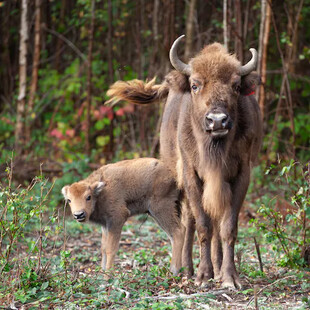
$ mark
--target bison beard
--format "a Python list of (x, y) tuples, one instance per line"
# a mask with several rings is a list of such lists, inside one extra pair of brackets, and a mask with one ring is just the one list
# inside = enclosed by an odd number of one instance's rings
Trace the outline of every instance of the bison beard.
[[(187, 211), (182, 213), (183, 221), (186, 225), (186, 234), (182, 257), (182, 261), (190, 277), (193, 273), (192, 250), (195, 229), (196, 227), (200, 248), (200, 262), (196, 279), (197, 285), (206, 284), (211, 277), (221, 279), (223, 287), (242, 288), (234, 262), (234, 246), (237, 235), (238, 217), (249, 183), (251, 167), (256, 159), (262, 139), (262, 126), (258, 104), (251, 94), (260, 79), (253, 71), (256, 67), (257, 55), (255, 50), (251, 48), (252, 58), (246, 65), (242, 66), (235, 56), (228, 53), (218, 42), (207, 46), (186, 65), (177, 58), (176, 50), (181, 37), (174, 42), (170, 52), (170, 61), (177, 71), (170, 72), (162, 84), (156, 85), (154, 80), (147, 83), (136, 80), (128, 82), (119, 81), (110, 87), (108, 94), (113, 102), (123, 100), (138, 104), (158, 102), (167, 98), (160, 133), (160, 152), (161, 158), (172, 172), (180, 187), (184, 192), (184, 202)], [(204, 119), (211, 123), (214, 117), (214, 125), (206, 129)], [(225, 119), (232, 120), (231, 126), (226, 126)]]

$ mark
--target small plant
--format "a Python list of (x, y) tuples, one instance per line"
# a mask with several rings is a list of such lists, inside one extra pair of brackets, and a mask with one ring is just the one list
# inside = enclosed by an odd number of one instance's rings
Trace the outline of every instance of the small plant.
[(304, 166), (297, 162), (291, 160), (289, 164), (283, 165), (279, 171), (274, 165), (266, 171), (267, 175), (275, 176), (275, 181), (276, 185), (272, 187), (271, 194), (263, 196), (261, 206), (258, 211), (260, 218), (253, 221), (257, 229), (263, 233), (267, 242), (273, 244), (273, 249), (281, 253), (277, 263), (281, 266), (298, 267), (304, 266), (310, 263), (305, 261), (303, 254), (309, 246), (310, 242), (309, 229), (310, 220), (309, 173), (310, 168), (309, 163)]
[[(15, 294), (15, 298), (23, 302), (35, 295), (41, 290), (47, 287), (49, 282), (45, 280), (46, 265), (43, 259), (43, 250), (46, 245), (46, 239), (51, 230), (47, 227), (43, 227), (43, 216), (46, 212), (47, 208), (47, 199), (52, 187), (47, 187), (47, 181), (40, 177), (35, 178), (27, 188), (18, 188), (13, 190), (12, 185), (12, 170), (7, 168), (8, 182), (7, 186), (0, 185), (0, 249), (0, 265), (1, 283), (8, 285), (4, 285), (5, 291), (0, 290), (0, 296), (3, 294)], [(34, 227), (37, 233), (34, 237), (33, 235)]]

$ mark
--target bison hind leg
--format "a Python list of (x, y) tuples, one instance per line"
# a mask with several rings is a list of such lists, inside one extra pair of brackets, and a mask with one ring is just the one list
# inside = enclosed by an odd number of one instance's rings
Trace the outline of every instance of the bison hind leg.
[(182, 221), (186, 229), (184, 243), (182, 255), (182, 265), (185, 269), (185, 273), (188, 278), (192, 277), (194, 273), (194, 270), (192, 256), (193, 247), (195, 231), (195, 221), (189, 209), (187, 209), (183, 208), (182, 219)]
[(219, 229), (218, 231), (217, 225), (214, 225), (213, 230), (213, 232), (211, 244), (211, 258), (213, 266), (214, 274), (214, 279), (217, 280), (221, 280), (222, 275), (221, 274), (221, 268), (223, 259), (223, 255), (221, 239), (219, 233)]
[(170, 270), (175, 277), (179, 273), (182, 266), (182, 251), (184, 242), (185, 228), (181, 222), (175, 201), (169, 198), (168, 198), (155, 202), (157, 203), (152, 203), (152, 207), (150, 209), (150, 214), (164, 231), (166, 232), (171, 242), (172, 248), (172, 256), (171, 261)]

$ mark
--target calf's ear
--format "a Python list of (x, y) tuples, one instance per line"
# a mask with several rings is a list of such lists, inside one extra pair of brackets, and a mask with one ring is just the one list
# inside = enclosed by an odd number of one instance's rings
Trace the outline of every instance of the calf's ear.
[(241, 95), (246, 96), (254, 94), (256, 87), (256, 86), (260, 84), (261, 82), (260, 76), (255, 72), (251, 72), (251, 73), (241, 78), (241, 88), (240, 93)]
[(106, 185), (107, 184), (103, 181), (99, 181), (99, 182), (92, 183), (94, 184), (91, 186), (93, 193), (94, 196), (98, 196), (103, 189)]
[(67, 185), (68, 186), (64, 186), (61, 191), (63, 195), (66, 200), (68, 199), (68, 196), (67, 195), (69, 186)]

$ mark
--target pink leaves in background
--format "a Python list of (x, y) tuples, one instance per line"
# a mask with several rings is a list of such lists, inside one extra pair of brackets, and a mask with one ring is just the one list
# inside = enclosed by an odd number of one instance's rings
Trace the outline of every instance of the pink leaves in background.
[(65, 135), (63, 135), (61, 131), (56, 128), (55, 128), (48, 134), (52, 137), (55, 137), (61, 140), (64, 140), (68, 138), (73, 138), (75, 135), (75, 130), (73, 129), (67, 129)]
[(50, 136), (55, 137), (61, 140), (65, 139), (64, 135), (56, 128), (54, 129), (50, 132)]
[(108, 106), (100, 106), (99, 109), (94, 111), (94, 117), (98, 120), (102, 119), (105, 115), (106, 116), (111, 120), (113, 120), (114, 117), (113, 112), (113, 108)]
[(72, 138), (75, 136), (75, 130), (73, 129), (67, 129), (66, 132), (66, 136)]
[(116, 111), (116, 115), (119, 116), (123, 116), (124, 114), (133, 113), (134, 111), (134, 105), (132, 104), (127, 104), (127, 105), (123, 107)]
[[(99, 120), (105, 117), (106, 117), (110, 120), (113, 120), (114, 117), (113, 108), (108, 106), (100, 106), (99, 109), (95, 110), (93, 113), (94, 116), (96, 120)], [(133, 113), (134, 111), (134, 105), (132, 104), (127, 104), (127, 105), (117, 110), (115, 113), (118, 116), (122, 116), (129, 113)]]

